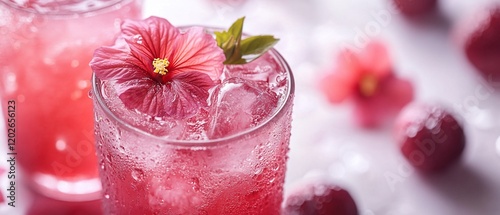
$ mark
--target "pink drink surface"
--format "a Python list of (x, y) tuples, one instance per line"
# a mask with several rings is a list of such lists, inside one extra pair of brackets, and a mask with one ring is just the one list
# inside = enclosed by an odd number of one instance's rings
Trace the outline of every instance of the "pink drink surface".
[(2, 98), (3, 108), (7, 107), (7, 101), (12, 100), (16, 103), (16, 122), (15, 126), (16, 136), (14, 148), (17, 153), (17, 159), (25, 173), (39, 183), (46, 179), (72, 181), (97, 178), (98, 174), (94, 146), (92, 101), (89, 97), (91, 70), (88, 65), (95, 49), (100, 46), (111, 44), (119, 31), (119, 24), (123, 18), (140, 18), (141, 12), (140, 1), (128, 1), (109, 7), (105, 6), (111, 1), (85, 1), (57, 1), (57, 3), (44, 4), (45, 1), (25, 1), (22, 6), (10, 1), (0, 2), (0, 92)]
[[(96, 111), (96, 137), (101, 168), (101, 177), (103, 181), (105, 213), (118, 214), (280, 214), (288, 148), (290, 136), (293, 89), (290, 72), (279, 56), (274, 52), (270, 52), (250, 64), (225, 67), (222, 83), (211, 90), (210, 107), (190, 119), (182, 120), (175, 120), (152, 118), (132, 110), (127, 110), (117, 97), (112, 82), (98, 82), (97, 92), (102, 95), (94, 95)], [(122, 120), (150, 134), (125, 127), (99, 105), (96, 96), (101, 96), (109, 110)], [(249, 130), (259, 127), (243, 135), (228, 137)], [(176, 142), (171, 140), (194, 141), (198, 142)]]

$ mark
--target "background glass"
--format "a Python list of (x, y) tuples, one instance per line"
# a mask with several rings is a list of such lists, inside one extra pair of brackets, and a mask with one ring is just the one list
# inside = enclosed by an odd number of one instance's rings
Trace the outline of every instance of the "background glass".
[(142, 9), (142, 0), (87, 1), (34, 1), (24, 2), (22, 6), (13, 1), (3, 0), (0, 4), (0, 91), (3, 107), (15, 104), (15, 125), (15, 142), (9, 139), (9, 152), (16, 152), (18, 164), (23, 171), (24, 179), (38, 191), (54, 198), (75, 201), (99, 198), (101, 188), (98, 176), (94, 146), (92, 108), (92, 102), (89, 98), (91, 70), (88, 65), (95, 49), (100, 46), (111, 43), (119, 30), (120, 22), (126, 18), (141, 19)]

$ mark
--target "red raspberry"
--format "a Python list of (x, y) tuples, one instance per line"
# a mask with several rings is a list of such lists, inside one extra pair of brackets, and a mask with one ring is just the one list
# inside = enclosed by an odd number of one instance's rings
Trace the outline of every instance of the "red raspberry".
[(284, 211), (284, 215), (358, 215), (358, 211), (355, 203), (349, 192), (337, 186), (326, 183), (319, 183), (309, 183), (303, 186), (293, 192), (286, 198)]
[(437, 172), (442, 170), (448, 167), (459, 159), (465, 147), (465, 137), (463, 129), (454, 117), (441, 106), (420, 104), (411, 104), (402, 110), (396, 121), (395, 134), (396, 139), (401, 148), (402, 153), (411, 164), (416, 168), (426, 173)]
[(458, 41), (462, 47), (470, 63), (489, 81), (500, 80), (500, 3), (489, 7), (486, 7), (482, 10), (478, 11), (460, 23), (456, 30), (457, 30), (456, 34)]
[(393, 0), (393, 2), (397, 9), (402, 12), (402, 14), (408, 17), (415, 17), (424, 15), (429, 13), (435, 10), (437, 4), (437, 0)]

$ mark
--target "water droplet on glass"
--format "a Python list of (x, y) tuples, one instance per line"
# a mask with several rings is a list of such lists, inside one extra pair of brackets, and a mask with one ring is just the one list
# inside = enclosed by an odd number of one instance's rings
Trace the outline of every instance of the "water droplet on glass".
[(199, 191), (200, 189), (200, 187), (199, 182), (200, 184), (199, 178), (195, 177), (190, 179), (190, 184), (191, 184), (194, 191)]
[(133, 37), (134, 41), (138, 44), (142, 44), (143, 43), (143, 39), (141, 35), (136, 35)]
[(107, 162), (108, 161), (110, 163), (112, 163), (112, 159), (113, 161), (111, 154), (107, 154), (105, 157)]
[(274, 177), (270, 179), (269, 182), (270, 183), (274, 183), (274, 182), (276, 178)]
[(95, 113), (94, 115), (94, 119), (97, 123), (98, 122), (102, 120), (102, 116), (101, 118), (98, 113)]
[(125, 152), (125, 147), (124, 146), (120, 146), (119, 148), (119, 152), (124, 154)]
[(131, 175), (133, 179), (137, 181), (141, 181), (143, 179), (144, 173), (141, 169), (134, 169), (133, 171), (132, 169)]
[(271, 165), (272, 170), (274, 171), (278, 171), (280, 169), (280, 165), (277, 163), (275, 163)]
[(213, 155), (212, 151), (208, 150), (207, 151), (207, 155), (208, 157), (212, 157)]

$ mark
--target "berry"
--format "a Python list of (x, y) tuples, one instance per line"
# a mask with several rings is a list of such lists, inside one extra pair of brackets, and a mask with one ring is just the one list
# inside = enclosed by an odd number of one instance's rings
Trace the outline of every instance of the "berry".
[(398, 143), (404, 156), (415, 168), (420, 170), (425, 173), (430, 173), (444, 170), (459, 159), (465, 147), (465, 135), (463, 129), (454, 117), (442, 107), (437, 105), (417, 104), (411, 104), (404, 108), (401, 112), (396, 121), (395, 136)]
[(284, 212), (285, 215), (358, 215), (358, 211), (355, 202), (349, 193), (349, 192), (337, 186), (326, 183), (308, 183), (293, 192), (286, 198)]
[(393, 0), (393, 2), (397, 9), (404, 15), (408, 17), (414, 17), (421, 16), (427, 14), (431, 12), (435, 9), (437, 4), (437, 0)]
[(478, 11), (472, 16), (466, 18), (457, 28), (458, 41), (462, 47), (469, 62), (489, 81), (500, 80), (500, 4)]

